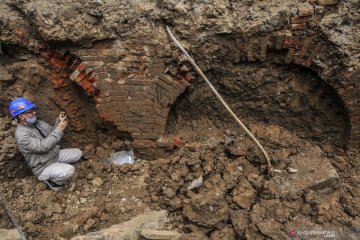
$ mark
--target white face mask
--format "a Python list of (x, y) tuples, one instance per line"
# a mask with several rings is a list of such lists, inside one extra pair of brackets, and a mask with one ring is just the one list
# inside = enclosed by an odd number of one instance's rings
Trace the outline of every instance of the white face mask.
[(30, 124), (32, 125), (35, 124), (35, 123), (37, 119), (37, 117), (35, 116), (31, 117), (26, 117), (25, 121)]

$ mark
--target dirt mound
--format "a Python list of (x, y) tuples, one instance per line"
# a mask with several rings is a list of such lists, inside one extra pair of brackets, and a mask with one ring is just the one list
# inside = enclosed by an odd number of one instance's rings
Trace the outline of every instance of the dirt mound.
[[(350, 195), (340, 188), (337, 175), (337, 182), (333, 183), (334, 177), (330, 162), (339, 157), (327, 158), (327, 154), (318, 148), (314, 149), (312, 144), (302, 140), (283, 129), (273, 126), (252, 125), (253, 129), (267, 144), (272, 156), (277, 160), (274, 164), (282, 172), (272, 176), (267, 173), (262, 155), (254, 148), (252, 143), (247, 137), (228, 131), (221, 136), (213, 136), (213, 142), (192, 144), (188, 144), (175, 155), (165, 159), (160, 159), (150, 162), (149, 176), (145, 178), (148, 193), (144, 198), (144, 202), (149, 203), (154, 208), (160, 207), (170, 211), (175, 225), (185, 233), (185, 239), (208, 239), (235, 239), (235, 235), (248, 239), (287, 239), (289, 230), (299, 228), (299, 224), (295, 224), (297, 219), (306, 219), (307, 223), (302, 228), (311, 227), (311, 224), (331, 227), (337, 234), (349, 234), (351, 225), (346, 218), (348, 212), (342, 203), (341, 199)], [(311, 159), (313, 166), (317, 166), (325, 174), (318, 178), (314, 176), (306, 176), (306, 167), (310, 166), (306, 159)], [(304, 161), (304, 165), (297, 165), (298, 169), (292, 168), (296, 162), (295, 156)], [(275, 144), (275, 140), (282, 148), (270, 148), (271, 142)], [(317, 157), (313, 157), (313, 151), (322, 153)], [(349, 228), (341, 231), (341, 227), (349, 224)], [(314, 171), (314, 175), (322, 175)], [(330, 203), (325, 199), (333, 199)], [(292, 191), (287, 190), (287, 184)], [(307, 153), (312, 156), (307, 158)], [(290, 180), (295, 177), (295, 181)]]
[[(356, 170), (348, 167), (351, 162), (347, 159), (342, 150), (325, 145), (322, 150), (275, 125), (251, 125), (251, 128), (265, 145), (273, 160), (274, 167), (282, 172), (272, 175), (267, 172), (265, 160), (249, 139), (238, 132), (227, 130), (221, 134), (219, 129), (215, 130), (216, 134), (204, 141), (191, 141), (199, 137), (193, 132), (187, 132), (188, 139), (181, 138), (182, 143), (175, 149), (169, 157), (148, 161), (139, 160), (133, 165), (112, 165), (103, 160), (113, 150), (108, 142), (99, 147), (88, 146), (85, 154), (90, 160), (84, 160), (76, 165), (77, 173), (73, 181), (64, 191), (55, 193), (46, 189), (45, 185), (34, 178), (26, 169), (20, 157), (10, 161), (4, 161), (1, 171), (2, 190), (16, 216), (27, 233), (32, 239), (68, 238), (91, 231), (97, 231), (128, 220), (143, 212), (146, 207), (157, 209), (163, 208), (170, 212), (169, 218), (173, 226), (183, 233), (183, 239), (234, 239), (238, 236), (247, 239), (286, 239), (290, 231), (302, 229), (323, 229), (336, 232), (336, 236), (355, 236), (358, 230), (360, 192), (356, 188), (360, 182), (356, 175)], [(0, 228), (14, 228), (4, 210)], [(322, 176), (310, 169), (307, 159), (311, 159), (313, 165), (322, 169)], [(303, 160), (305, 165), (298, 164), (298, 159)], [(308, 174), (320, 175), (319, 179)], [(343, 181), (334, 181), (334, 177)], [(333, 171), (338, 172), (338, 176), (334, 175)], [(119, 142), (118, 146), (126, 146)]]

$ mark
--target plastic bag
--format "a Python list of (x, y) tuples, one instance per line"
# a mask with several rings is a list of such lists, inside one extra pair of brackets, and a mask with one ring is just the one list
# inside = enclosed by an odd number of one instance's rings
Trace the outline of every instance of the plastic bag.
[(112, 163), (120, 165), (127, 163), (132, 164), (134, 163), (134, 154), (133, 150), (129, 150), (131, 151), (121, 151), (113, 153), (111, 153), (109, 158), (107, 160)]

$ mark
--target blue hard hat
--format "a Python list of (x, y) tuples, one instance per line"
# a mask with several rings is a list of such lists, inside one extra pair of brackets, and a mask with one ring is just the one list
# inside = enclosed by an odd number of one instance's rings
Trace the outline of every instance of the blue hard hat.
[(15, 118), (15, 117), (24, 112), (28, 110), (32, 109), (37, 106), (36, 105), (32, 103), (28, 100), (24, 98), (17, 98), (11, 102), (9, 106), (9, 110), (11, 117)]

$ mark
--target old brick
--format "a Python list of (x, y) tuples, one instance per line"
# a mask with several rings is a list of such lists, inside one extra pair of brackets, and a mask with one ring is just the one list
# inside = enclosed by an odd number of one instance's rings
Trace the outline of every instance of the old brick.
[(85, 70), (87, 66), (86, 62), (83, 62), (79, 64), (77, 68), (77, 70), (81, 72)]
[(109, 68), (105, 68), (107, 73), (111, 76), (109, 77), (116, 79), (120, 77), (121, 75), (118, 69), (119, 68), (113, 67), (107, 67)]
[(174, 81), (174, 79), (170, 76), (166, 74), (161, 74), (159, 77), (159, 78), (170, 85), (172, 85)]
[(168, 94), (176, 94), (176, 92), (173, 86), (164, 81), (165, 80), (160, 79), (156, 79), (155, 84), (156, 84), (164, 89), (168, 92), (170, 93)]
[(101, 54), (103, 55), (110, 56), (118, 57), (117, 58), (121, 56), (125, 56), (126, 55), (126, 51), (121, 49), (103, 49), (105, 50), (101, 50)]
[(174, 149), (175, 145), (173, 140), (171, 139), (165, 139), (162, 138), (158, 139), (156, 143), (158, 148), (161, 148), (166, 150), (170, 150)]
[(157, 108), (155, 111), (155, 112), (158, 116), (159, 117), (167, 118), (168, 116), (168, 111), (167, 109), (163, 109)]
[(294, 31), (299, 31), (306, 30), (306, 25), (307, 27), (306, 23), (301, 23), (299, 24), (291, 24), (291, 30)]
[[(93, 72), (93, 69), (90, 67), (86, 67), (85, 70), (85, 74), (88, 75), (92, 72)], [(78, 67), (78, 69), (79, 69), (79, 68)]]
[(316, 28), (319, 24), (321, 20), (321, 16), (320, 15), (316, 15), (312, 17), (311, 17), (310, 21), (308, 23), (309, 28), (312, 29)]
[(298, 9), (298, 15), (301, 17), (310, 16), (314, 14), (314, 7), (308, 3), (304, 3), (300, 5)]
[(107, 42), (95, 42), (93, 48), (95, 48), (91, 50), (97, 50), (95, 51), (106, 49), (110, 47), (110, 44)]
[(79, 72), (81, 73), (77, 75), (75, 79), (75, 81), (79, 83), (80, 82), (83, 80), (84, 80), (84, 79), (86, 76), (87, 75), (83, 72)]
[(101, 61), (102, 59), (103, 61), (102, 56), (92, 55), (81, 55), (81, 59), (86, 62), (89, 61), (99, 61), (100, 57), (101, 59)]
[(171, 52), (163, 50), (157, 50), (156, 52), (156, 56), (158, 56), (160, 58), (167, 57), (171, 57)]
[(177, 93), (180, 93), (184, 91), (187, 85), (182, 84), (181, 82), (175, 81), (171, 84), (177, 91)]
[(132, 80), (128, 80), (126, 81), (126, 85), (142, 86), (148, 86), (152, 84), (152, 81), (146, 80), (140, 80), (130, 79)]
[(88, 73), (86, 73), (86, 70), (84, 74), (86, 75), (86, 77), (89, 81), (93, 81), (96, 77), (96, 73), (92, 71), (91, 71)]
[(294, 16), (296, 17), (292, 17), (290, 20), (291, 24), (299, 24), (309, 22), (311, 18), (311, 16), (302, 17), (298, 16)]
[(321, 6), (325, 6), (338, 4), (339, 1), (337, 0), (316, 0), (316, 4)]
[(150, 67), (149, 70), (150, 75), (155, 76), (160, 76), (164, 71), (164, 67)]
[(128, 55), (130, 56), (126, 56), (123, 60), (125, 62), (140, 62), (140, 58), (138, 56)]
[(98, 60), (99, 60), (110, 63), (111, 62), (115, 62), (113, 63), (117, 62), (122, 59), (122, 57), (110, 56), (104, 55), (100, 57), (98, 55)]
[(79, 70), (75, 70), (70, 76), (69, 78), (73, 81), (75, 81), (78, 76), (79, 76), (81, 72)]
[(98, 68), (104, 66), (105, 63), (102, 61), (86, 61), (87, 65), (94, 68)]
[(155, 141), (147, 140), (135, 140), (132, 142), (132, 146), (135, 148), (155, 148), (156, 146), (156, 145)]
[[(150, 94), (146, 92), (133, 92), (132, 94), (134, 95), (131, 95), (132, 99), (144, 101), (144, 105), (147, 106), (149, 106), (154, 107), (155, 105), (154, 100), (155, 98)], [(150, 102), (147, 102), (148, 101)]]
[(129, 107), (129, 111), (134, 113), (138, 113), (137, 112), (141, 113), (141, 112), (146, 110), (146, 107), (140, 102), (132, 102)]
[(125, 85), (124, 87), (123, 85), (123, 90), (129, 91), (131, 93), (133, 91), (137, 91), (139, 88), (139, 86), (137, 86)]

